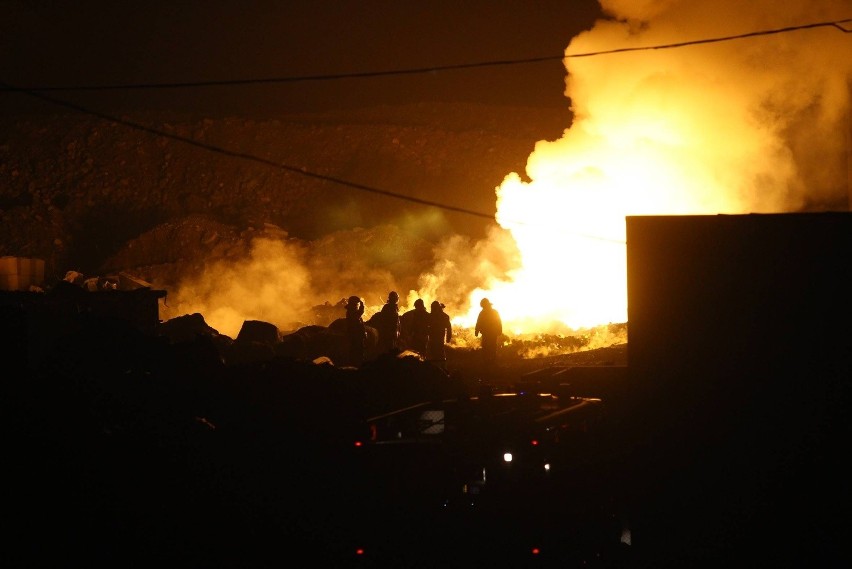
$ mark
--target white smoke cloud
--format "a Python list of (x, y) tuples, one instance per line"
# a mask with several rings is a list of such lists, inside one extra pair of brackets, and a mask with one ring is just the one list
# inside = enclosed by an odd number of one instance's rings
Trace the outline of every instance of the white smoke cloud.
[[(852, 81), (852, 39), (837, 28), (822, 27), (692, 46), (567, 59), (566, 95), (570, 98), (577, 118), (558, 145), (582, 145), (576, 138), (604, 136), (617, 151), (621, 136), (677, 152), (684, 176), (702, 176), (703, 187), (693, 187), (687, 204), (674, 198), (675, 210), (699, 208), (699, 212), (777, 212), (848, 207), (849, 104)], [(651, 46), (735, 35), (852, 17), (852, 5), (847, 1), (832, 0), (788, 2), (723, 0), (714, 2), (601, 0), (600, 5), (612, 19), (599, 22), (593, 29), (576, 37), (566, 49), (566, 55), (618, 48)], [(542, 159), (536, 152), (528, 167), (533, 178)], [(673, 132), (671, 124), (683, 125)]]
[[(512, 259), (504, 247), (498, 250), (499, 233), (513, 245), (505, 229), (493, 228), (495, 238), (474, 243), (468, 238), (453, 235), (436, 245), (415, 235), (425, 226), (436, 223), (430, 212), (423, 218), (402, 219), (402, 227), (387, 225), (336, 232), (314, 241), (304, 241), (290, 237), (280, 228), (268, 226), (242, 246), (226, 248), (242, 252), (217, 258), (213, 253), (202, 270), (184, 277), (170, 292), (168, 305), (161, 311), (166, 319), (185, 314), (201, 313), (208, 324), (224, 335), (236, 338), (245, 320), (259, 320), (274, 323), (284, 334), (306, 325), (325, 325), (344, 314), (337, 302), (352, 295), (360, 296), (365, 302), (365, 320), (379, 310), (392, 289), (401, 293), (401, 308), (408, 309), (421, 294), (427, 304), (436, 299), (447, 305), (449, 310), (462, 302), (470, 291), (494, 278), (493, 273), (504, 273)], [(439, 271), (428, 272), (429, 267), (437, 267)]]
[[(499, 224), (510, 230), (520, 250), (521, 268), (511, 271), (508, 284), (488, 293), (499, 295), (505, 318), (518, 330), (533, 331), (552, 319), (574, 328), (626, 321), (625, 216), (647, 215), (775, 213), (849, 209), (848, 168), (852, 62), (851, 35), (833, 27), (820, 27), (713, 42), (700, 41), (850, 18), (849, 1), (785, 2), (728, 0), (709, 2), (691, 0), (641, 1), (614, 0), (600, 3), (608, 17), (573, 39), (566, 49), (566, 95), (571, 101), (575, 118), (558, 140), (538, 142), (526, 165), (527, 182), (511, 172), (497, 190)], [(657, 49), (652, 47), (687, 43), (677, 48)]]
[[(418, 298), (423, 298), (428, 307), (434, 299), (446, 304), (446, 312), (454, 317), (468, 312), (471, 294), (491, 288), (498, 282), (504, 282), (512, 270), (519, 267), (520, 259), (516, 244), (508, 232), (497, 226), (493, 226), (488, 229), (487, 238), (474, 242), (468, 237), (456, 235), (448, 237), (437, 246), (434, 253), (435, 265), (419, 277), (416, 290), (408, 291), (409, 306)], [(464, 321), (469, 327), (473, 322)], [(486, 294), (481, 292), (479, 298)]]
[(206, 322), (222, 334), (236, 338), (245, 320), (260, 320), (274, 323), (281, 329), (288, 329), (290, 324), (305, 319), (306, 309), (315, 303), (316, 296), (311, 288), (311, 276), (306, 266), (306, 248), (296, 241), (288, 241), (284, 235), (252, 239), (249, 255), (239, 259), (220, 259), (210, 262), (201, 273), (184, 279), (175, 290), (170, 313), (181, 314), (202, 313)]

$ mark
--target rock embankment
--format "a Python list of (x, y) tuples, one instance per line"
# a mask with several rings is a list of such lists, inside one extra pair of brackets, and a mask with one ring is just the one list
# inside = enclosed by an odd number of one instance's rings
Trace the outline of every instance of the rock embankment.
[[(170, 262), (180, 250), (182, 255), (225, 253), (238, 239), (224, 239), (222, 248), (210, 247), (212, 237), (235, 236), (271, 223), (296, 238), (313, 239), (340, 231), (432, 218), (424, 237), (435, 238), (448, 232), (471, 233), (482, 231), (488, 220), (388, 196), (384, 192), (488, 214), (495, 212), (494, 188), (512, 171), (522, 172), (537, 140), (557, 138), (567, 125), (566, 111), (486, 107), (461, 104), (425, 104), (333, 114), (254, 118), (185, 118), (162, 115), (123, 116), (121, 123), (81, 114), (0, 116), (0, 255), (44, 258), (47, 273), (60, 275), (70, 269), (91, 273), (101, 271), (109, 259), (127, 264), (121, 270)], [(175, 242), (174, 228), (180, 228), (179, 242)], [(186, 239), (193, 226), (199, 231)]]

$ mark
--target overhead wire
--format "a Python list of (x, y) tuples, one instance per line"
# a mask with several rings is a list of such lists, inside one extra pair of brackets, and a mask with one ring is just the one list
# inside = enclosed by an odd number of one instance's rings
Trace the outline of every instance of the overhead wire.
[[(22, 93), (59, 106), (157, 136), (174, 140), (209, 151), (262, 164), (300, 175), (345, 186), (371, 193), (495, 221), (494, 215), (469, 209), (398, 193), (293, 166), (267, 159), (251, 154), (232, 150), (160, 130), (129, 120), (44, 94), (45, 91), (93, 91), (98, 90), (184, 88), (193, 87), (310, 81), (400, 75), (501, 65), (508, 65), (555, 60), (556, 56), (494, 61), (400, 70), (364, 72), (330, 75), (298, 76), (293, 77), (196, 82), (64, 87), (17, 87), (0, 80), (0, 90)], [(835, 27), (845, 33), (851, 32), (840, 25), (852, 22), (850, 18), (841, 20), (800, 25), (728, 36), (649, 46), (642, 46), (560, 55), (558, 59), (596, 56), (634, 51), (667, 49), (775, 34), (820, 27)], [(626, 241), (568, 231), (572, 235), (590, 239), (624, 244)], [(528, 225), (524, 222), (516, 220), (505, 220), (511, 224)]]
[(31, 90), (14, 87), (0, 80), (0, 84), (11, 90), (29, 95), (60, 106), (161, 137), (178, 141), (210, 151), (275, 167), (279, 169), (322, 180), (340, 184), (365, 191), (418, 203), (485, 218), (494, 219), (493, 215), (405, 195), (310, 171), (306, 169), (285, 164), (251, 154), (228, 149), (150, 127), (134, 121), (84, 107), (75, 103), (53, 97)]
[[(340, 178), (319, 173), (267, 159), (248, 153), (236, 151), (164, 131), (103, 112), (90, 109), (74, 103), (32, 91), (14, 87), (0, 80), (0, 85), (14, 91), (20, 92), (69, 109), (157, 136), (174, 140), (212, 152), (269, 166), (308, 177), (341, 185), (367, 192), (419, 204), (494, 221), (497, 219), (494, 215), (470, 209), (390, 191)], [(618, 240), (561, 229), (560, 230), (573, 235), (590, 239), (624, 244), (624, 240)], [(508, 219), (507, 223), (526, 226), (531, 224), (520, 220)]]
[(566, 54), (565, 58), (579, 58), (629, 52), (668, 49), (722, 42), (783, 33), (794, 31), (823, 27), (834, 27), (845, 33), (850, 33), (851, 30), (847, 30), (839, 24), (852, 22), (852, 18), (840, 20), (814, 23), (745, 33), (733, 35), (709, 38), (649, 46), (637, 46), (579, 53), (575, 54)]
[[(140, 83), (96, 85), (36, 86), (23, 86), (18, 89), (44, 92), (55, 91), (85, 91), (173, 89), (226, 86), (236, 86), (324, 81), (406, 75), (429, 74), (441, 71), (450, 71), (489, 67), (528, 64), (630, 52), (659, 50), (730, 41), (823, 27), (833, 27), (844, 33), (852, 33), (852, 30), (844, 28), (842, 24), (852, 23), (852, 18), (838, 20), (812, 23), (710, 38), (705, 38), (674, 43), (618, 48), (603, 50), (515, 59), (507, 59), (402, 69), (369, 71), (329, 74), (201, 81)], [(19, 90), (1, 86), (0, 90)]]
[[(495, 221), (494, 215), (470, 209), (390, 191), (328, 175), (318, 173), (299, 167), (289, 165), (248, 153), (236, 151), (164, 131), (124, 118), (84, 107), (80, 105), (37, 92), (15, 87), (1, 81), (0, 84), (10, 90), (23, 93), (50, 103), (160, 137), (174, 140), (212, 152), (269, 166), (308, 177), (341, 185), (371, 193), (454, 212)], [(596, 240), (620, 242), (625, 242), (576, 232), (567, 232), (574, 235)], [(511, 223), (521, 225), (529, 225), (521, 220), (506, 220)]]

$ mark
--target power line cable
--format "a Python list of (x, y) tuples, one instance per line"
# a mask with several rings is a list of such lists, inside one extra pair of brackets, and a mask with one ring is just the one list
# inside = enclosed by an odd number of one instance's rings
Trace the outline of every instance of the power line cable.
[(80, 112), (151, 134), (185, 143), (206, 150), (233, 157), (251, 161), (317, 179), (344, 185), (364, 191), (401, 199), (485, 218), (494, 219), (494, 216), (479, 212), (404, 195), (388, 191), (330, 176), (321, 174), (260, 157), (252, 154), (236, 151), (156, 129), (139, 123), (88, 108), (66, 101), (24, 90), (14, 89), (55, 104)]
[[(844, 33), (852, 33), (841, 25), (852, 22), (852, 18), (839, 20), (813, 23), (712, 38), (707, 38), (659, 45), (618, 48), (596, 51), (517, 59), (496, 60), (405, 69), (369, 71), (333, 74), (293, 76), (224, 80), (97, 85), (53, 86), (27, 86), (20, 89), (43, 92), (54, 91), (89, 91), (175, 89), (207, 87), (234, 86), (308, 82), (423, 74), (445, 71), (450, 71), (489, 67), (537, 63), (543, 62), (630, 52), (669, 49), (697, 45), (715, 43), (822, 27), (833, 27)], [(13, 90), (4, 86), (0, 91)]]
[[(0, 80), (0, 86), (8, 90), (25, 94), (59, 106), (160, 137), (170, 139), (200, 148), (204, 150), (273, 167), (281, 170), (379, 195), (486, 219), (497, 222), (494, 215), (447, 204), (406, 195), (343, 179), (310, 171), (306, 169), (292, 166), (247, 153), (232, 150), (160, 130), (126, 119), (84, 107), (78, 104), (26, 89), (14, 87)], [(607, 238), (568, 231), (570, 234), (590, 239), (621, 243), (625, 242)], [(506, 220), (514, 224), (529, 225), (521, 221)]]
[[(44, 91), (61, 91), (181, 88), (330, 80), (412, 74), (432, 73), (436, 71), (455, 70), (502, 65), (526, 64), (560, 59), (588, 57), (619, 53), (678, 48), (687, 46), (714, 43), (821, 27), (833, 27), (844, 33), (852, 32), (841, 25), (852, 22), (850, 18), (840, 20), (799, 25), (727, 36), (648, 46), (642, 46), (523, 59), (491, 61), (420, 68), (339, 74), (234, 80), (116, 85), (63, 87), (15, 87), (0, 81), (0, 91), (10, 91), (23, 93), (51, 103), (161, 137), (168, 138), (214, 152), (263, 164), (294, 173), (372, 193), (496, 221), (493, 215), (385, 190), (279, 163), (250, 154), (231, 150), (161, 131), (141, 124), (87, 108), (67, 101), (43, 95)], [(573, 234), (591, 239), (623, 243), (623, 241), (582, 234)], [(510, 221), (523, 225), (527, 225), (519, 221)]]
[(834, 27), (845, 33), (852, 32), (844, 28), (840, 24), (852, 22), (852, 18), (835, 21), (814, 23), (746, 33), (734, 35), (664, 44), (649, 46), (638, 46), (572, 54), (566, 54), (565, 58), (576, 58), (596, 56), (619, 53), (677, 48), (695, 45), (715, 43), (768, 35), (777, 34), (806, 29), (825, 27)]

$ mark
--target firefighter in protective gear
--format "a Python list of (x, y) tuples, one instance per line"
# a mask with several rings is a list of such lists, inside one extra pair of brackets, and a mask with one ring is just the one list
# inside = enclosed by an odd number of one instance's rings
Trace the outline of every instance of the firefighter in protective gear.
[(375, 322), (378, 333), (378, 349), (379, 353), (383, 353), (395, 351), (399, 350), (400, 329), (401, 325), (399, 311), (399, 294), (395, 291), (391, 291), (388, 296), (387, 302), (382, 307)]
[(414, 308), (401, 315), (401, 334), (400, 343), (402, 348), (409, 349), (416, 352), (422, 356), (426, 357), (427, 346), (429, 335), (429, 313), (425, 308), (425, 304), (423, 300), (418, 298), (414, 303)]
[(348, 351), (348, 364), (357, 367), (363, 363), (366, 343), (367, 334), (365, 324), (363, 320), (364, 304), (362, 300), (357, 296), (350, 296), (346, 305), (346, 328)]
[(484, 367), (490, 367), (496, 364), (498, 345), (499, 340), (502, 335), (502, 321), (500, 315), (487, 298), (483, 298), (480, 303), (482, 309), (478, 316), (474, 332), (475, 336), (482, 336), (481, 345), (481, 351)]
[(435, 363), (442, 368), (446, 368), (446, 356), (445, 343), (449, 343), (452, 339), (452, 327), (449, 315), (443, 310), (445, 305), (436, 300), (431, 303), (431, 310), (429, 316), (429, 336), (427, 352), (427, 359)]

